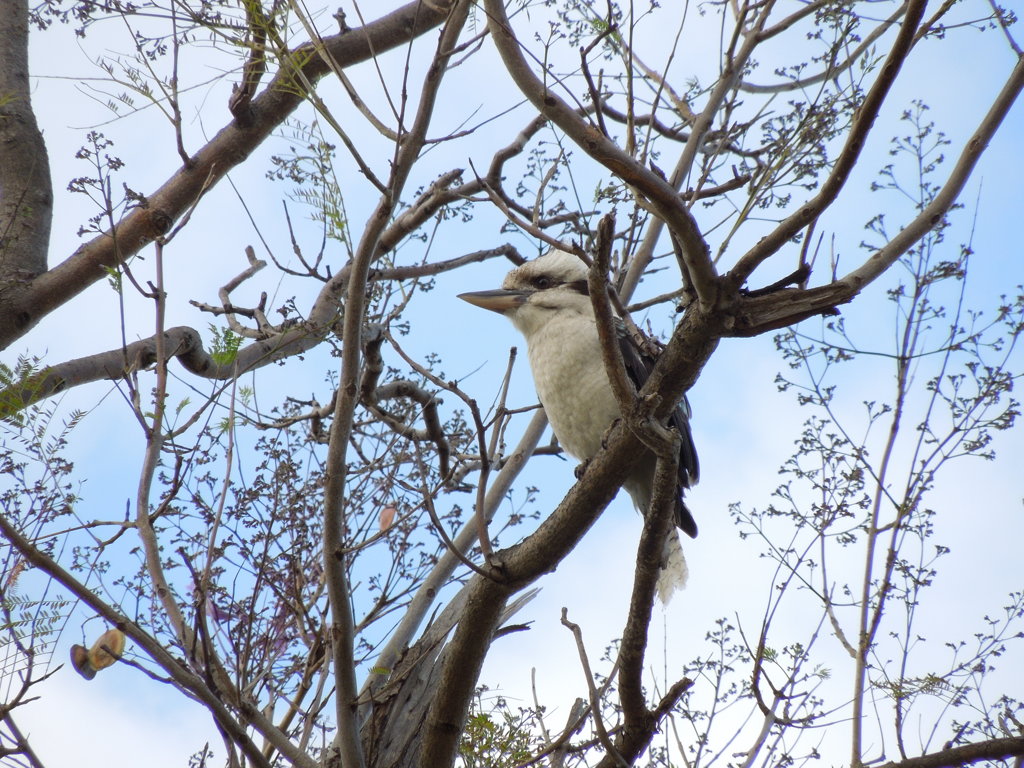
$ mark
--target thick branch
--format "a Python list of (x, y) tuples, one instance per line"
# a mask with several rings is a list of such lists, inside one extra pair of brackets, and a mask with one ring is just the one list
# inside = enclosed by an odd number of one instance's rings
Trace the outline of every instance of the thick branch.
[(24, 0), (4, 4), (0, 19), (0, 121), (0, 307), (10, 307), (0, 319), (0, 331), (8, 324), (17, 329), (26, 329), (30, 321), (31, 281), (45, 271), (51, 222), (53, 198), (47, 152), (30, 103), (28, 56), (28, 3)]
[[(34, 280), (10, 302), (5, 302), (0, 319), (0, 349), (22, 336), (43, 317), (106, 275), (105, 271), (126, 259), (169, 230), (172, 224), (192, 206), (198, 198), (250, 155), (304, 100), (294, 69), (299, 68), (304, 79), (314, 84), (329, 71), (323, 58), (314, 54), (311, 43), (299, 46), (288, 59), (292, 67), (284, 66), (259, 96), (252, 101), (245, 120), (231, 122), (191, 158), (191, 166), (182, 168), (146, 199), (145, 205), (133, 209), (118, 224), (114, 233), (107, 232), (82, 245), (70, 258)], [(401, 8), (358, 29), (352, 29), (324, 39), (321, 44), (339, 66), (348, 67), (406, 43), (445, 21), (449, 4), (411, 2)]]
[(1024, 756), (1024, 736), (995, 739), (951, 748), (913, 758), (881, 764), (878, 768), (954, 768), (974, 763), (983, 760), (1004, 760), (1014, 757)]
[[(415, 644), (398, 658), (394, 667), (386, 670), (374, 670), (374, 674), (382, 682), (373, 696), (362, 696), (361, 710), (364, 714), (363, 739), (369, 764), (379, 768), (402, 768), (428, 764), (416, 761), (416, 754), (423, 736), (422, 724), (429, 706), (440, 685), (438, 680), (452, 646), (444, 643), (454, 627), (460, 622), (470, 590), (468, 586), (458, 592), (437, 615)], [(539, 590), (530, 590), (509, 603), (497, 620), (501, 625), (534, 598)]]
[(494, 553), (492, 560), (507, 578), (504, 582), (476, 577), (470, 582), (465, 612), (452, 639), (435, 697), (424, 725), (424, 737), (418, 765), (450, 765), (454, 759), (467, 709), (502, 609), (509, 596), (549, 572), (572, 550), (614, 496), (640, 452), (640, 443), (636, 438), (620, 429), (608, 450), (597, 455), (581, 481), (576, 484), (555, 511), (545, 520), (534, 534), (510, 549)]
[(677, 535), (673, 529), (673, 515), (677, 501), (678, 481), (679, 435), (675, 435), (675, 439), (657, 460), (650, 510), (644, 510), (644, 525), (637, 551), (635, 576), (628, 615), (619, 652), (619, 689), (624, 721), (624, 728), (618, 743), (620, 753), (635, 758), (627, 742), (646, 732), (646, 738), (638, 740), (648, 743), (658, 725), (646, 705), (642, 687), (643, 672), (654, 599), (666, 538)]
[(807, 289), (785, 289), (763, 295), (739, 296), (733, 307), (726, 336), (753, 336), (789, 325), (814, 315), (832, 313), (837, 305), (851, 301), (867, 285), (880, 276), (923, 236), (941, 222), (942, 218), (952, 207), (985, 149), (1024, 89), (1024, 59), (1018, 61), (994, 102), (967, 143), (945, 183), (929, 204), (887, 244), (877, 251), (862, 265), (848, 274), (824, 286)]
[[(634, 761), (649, 745), (654, 733), (653, 727), (650, 731), (642, 729), (623, 729), (616, 740), (618, 755), (630, 755)], [(693, 681), (686, 677), (675, 682), (668, 690), (651, 713), (652, 722), (656, 724), (662, 720), (676, 704), (681, 696), (693, 685)], [(616, 755), (606, 754), (594, 768), (617, 768)]]
[[(119, 379), (128, 373), (151, 366), (157, 361), (157, 336), (130, 343), (125, 347), (48, 366), (38, 373), (0, 392), (0, 417), (9, 415), (33, 403), (76, 386), (101, 380)], [(181, 326), (168, 329), (162, 335), (168, 358), (176, 358), (187, 371), (202, 377), (217, 380), (224, 380), (282, 358), (301, 353), (320, 343), (323, 337), (305, 326), (297, 326), (272, 338), (255, 342), (243, 348), (232, 358), (219, 361), (204, 349), (200, 334), (190, 327)]]
[(608, 275), (614, 230), (615, 217), (610, 213), (603, 216), (598, 225), (593, 262), (588, 273), (588, 285), (604, 364), (620, 413), (629, 414), (635, 411), (636, 393), (627, 375), (621, 351), (616, 335), (608, 288)]

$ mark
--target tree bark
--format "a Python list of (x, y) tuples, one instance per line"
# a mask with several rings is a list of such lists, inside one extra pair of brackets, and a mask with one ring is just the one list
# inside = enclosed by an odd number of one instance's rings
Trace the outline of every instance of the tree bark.
[(34, 322), (26, 304), (31, 298), (32, 280), (45, 271), (52, 214), (53, 196), (47, 152), (31, 106), (28, 61), (28, 0), (16, 0), (6, 5), (0, 16), (0, 154), (0, 307), (6, 308), (0, 315), (0, 334), (25, 332)]

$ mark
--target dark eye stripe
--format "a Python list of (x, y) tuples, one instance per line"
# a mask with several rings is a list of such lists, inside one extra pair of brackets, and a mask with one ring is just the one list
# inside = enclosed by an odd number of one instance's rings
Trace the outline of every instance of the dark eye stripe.
[(541, 275), (529, 279), (529, 283), (534, 289), (540, 291), (563, 287), (585, 296), (589, 296), (588, 284), (586, 280), (565, 281), (561, 281), (546, 275)]
[(566, 283), (566, 286), (584, 296), (589, 296), (588, 282), (585, 280), (579, 280)]

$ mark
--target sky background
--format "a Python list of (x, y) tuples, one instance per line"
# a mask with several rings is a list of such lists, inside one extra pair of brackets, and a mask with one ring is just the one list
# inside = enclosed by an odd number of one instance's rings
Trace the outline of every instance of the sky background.
[[(687, 549), (692, 581), (653, 621), (650, 664), (673, 673), (706, 649), (703, 636), (716, 619), (743, 617), (745, 631), (755, 636), (773, 571), (756, 542), (738, 538), (728, 505), (764, 508), (807, 414), (773, 382), (783, 365), (768, 335), (751, 340), (724, 340), (690, 395), (702, 471), (701, 483), (689, 496), (702, 533)], [(573, 638), (558, 622), (563, 605), (583, 630), (592, 662), (622, 630), (630, 587), (631, 558), (640, 529), (639, 518), (623, 493), (555, 573), (540, 581), (541, 592), (515, 621), (530, 621), (531, 629), (496, 641), (481, 681), (525, 706), (531, 702), (530, 670), (535, 668), (537, 694), (553, 710), (551, 727), (561, 727), (568, 704), (585, 689)], [(206, 738), (221, 755), (219, 739), (201, 708), (121, 665), (86, 684), (67, 664), (40, 688), (43, 699), (18, 714), (47, 765), (118, 765), (181, 766)], [(117, 138), (115, 152), (126, 164), (124, 179), (134, 190), (151, 191), (177, 168), (170, 127), (152, 108), (115, 121), (98, 91), (104, 73), (88, 62), (124, 48), (113, 30), (78, 39), (66, 28), (56, 27), (33, 37), (34, 104), (47, 141), (56, 196), (51, 265), (78, 247), (77, 228), (94, 210), (83, 196), (63, 193), (69, 178), (88, 172), (73, 157), (89, 128)], [(969, 638), (983, 615), (998, 612), (1009, 590), (1024, 588), (1019, 551), (1023, 533), (1019, 466), (1024, 466), (1024, 442), (1018, 430), (997, 437), (998, 462), (966, 460), (940, 481), (931, 501), (939, 511), (935, 540), (954, 549), (941, 563), (936, 588), (943, 597), (922, 606), (919, 629), (925, 637), (956, 631)], [(931, 105), (930, 116), (951, 139), (954, 156), (1012, 65), (1009, 49), (999, 34), (960, 30), (944, 45), (933, 45), (898, 82), (893, 100), (840, 204), (823, 220), (821, 230), (834, 232), (843, 267), (857, 263), (864, 224), (883, 204), (896, 223), (909, 216), (905, 203), (869, 194), (870, 184), (886, 161), (893, 116), (914, 97)], [(252, 243), (263, 258), (261, 239), (284, 260), (291, 250), (280, 207), (288, 186), (263, 181), (270, 154), (282, 145), (271, 141), (233, 174), (216, 188), (169, 250), (169, 325), (187, 324), (205, 331), (210, 319), (187, 305), (189, 297), (216, 304), (216, 289), (245, 267), (244, 245)], [(970, 295), (990, 313), (995, 297), (1024, 281), (1024, 268), (1012, 225), (1020, 216), (1024, 108), (1017, 104), (966, 187), (949, 248), (966, 241), (973, 220)], [(437, 352), (448, 374), (482, 403), (489, 402), (504, 373), (509, 345), (524, 346), (509, 323), (454, 299), (459, 292), (497, 287), (508, 265), (495, 261), (445, 276), (425, 299), (405, 346), (414, 353)], [(61, 396), (60, 409), (87, 408), (90, 414), (72, 433), (76, 476), (84, 479), (81, 518), (117, 518), (134, 492), (143, 439), (115, 386), (103, 381)], [(120, 339), (121, 308), (109, 286), (99, 283), (50, 316), (1, 358), (8, 365), (25, 350), (57, 362), (110, 348)], [(452, 130), (478, 108), (486, 115), (517, 100), (487, 41), (472, 65), (453, 71), (451, 94), (436, 116), (434, 135)], [(189, 93), (185, 143), (193, 151), (228, 121), (227, 95), (232, 78), (214, 81), (223, 60), (202, 48), (185, 64), (193, 82), (212, 81)], [(416, 184), (454, 165), (485, 167), (495, 146), (507, 144), (533, 113), (522, 106), (453, 151), (432, 151)], [(502, 233), (500, 214), (480, 212), (471, 223), (445, 229), (430, 247), (436, 260), (511, 241), (526, 256), (537, 252), (537, 244), (521, 234)], [(307, 378), (309, 392), (326, 401), (324, 373), (332, 364), (321, 352), (257, 374), (259, 396), (269, 404)], [(869, 349), (891, 341), (891, 308), (879, 299), (888, 285), (882, 280), (844, 311), (849, 332)], [(847, 365), (840, 394), (843, 416), (856, 421), (863, 400), (884, 395), (891, 383), (884, 363)], [(551, 509), (573, 482), (572, 463), (544, 456), (533, 461), (516, 487), (539, 486), (536, 509)], [(716, 39), (693, 12), (692, 43), (673, 65), (676, 72), (707, 76), (715, 62)], [(127, 292), (124, 310), (129, 331), (142, 338), (152, 332), (151, 307)], [(508, 402), (524, 406), (535, 400), (524, 355), (519, 358)], [(799, 640), (807, 604), (793, 599), (780, 618)], [(65, 660), (69, 643), (83, 641), (80, 619), (72, 618), (54, 654)], [(373, 200), (355, 193), (345, 200), (351, 222), (361, 222)], [(574, 171), (582, 195), (592, 190), (599, 175), (582, 162)], [(378, 98), (368, 66), (350, 72), (368, 99)], [(820, 642), (822, 664), (843, 664), (838, 644), (831, 637)], [(1019, 648), (1004, 659), (1004, 673), (1024, 680), (1024, 662)], [(255, 281), (235, 294), (243, 305), (267, 285)], [(667, 35), (651, 48), (650, 61), (657, 61), (671, 41)], [(330, 103), (342, 105), (337, 88), (327, 84), (321, 94)], [(317, 246), (315, 227), (301, 225), (309, 250)], [(637, 298), (662, 292), (653, 279), (642, 286)], [(401, 64), (401, 56), (384, 58), (385, 77)], [(302, 289), (292, 281), (281, 281), (281, 297)], [(653, 314), (654, 327), (667, 331), (666, 318)], [(372, 148), (373, 136), (353, 135)], [(293, 222), (304, 215), (291, 203)], [(729, 253), (743, 252), (742, 239)]]

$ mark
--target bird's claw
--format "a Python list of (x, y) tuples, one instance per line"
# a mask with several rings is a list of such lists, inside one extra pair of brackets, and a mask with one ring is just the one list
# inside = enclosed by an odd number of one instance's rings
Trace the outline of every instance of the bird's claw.
[(580, 480), (584, 475), (591, 462), (591, 459), (587, 458), (577, 466), (574, 470), (575, 479)]
[(616, 427), (623, 419), (620, 417), (616, 417), (607, 428), (604, 432), (601, 439), (601, 447), (606, 449), (609, 438)]

